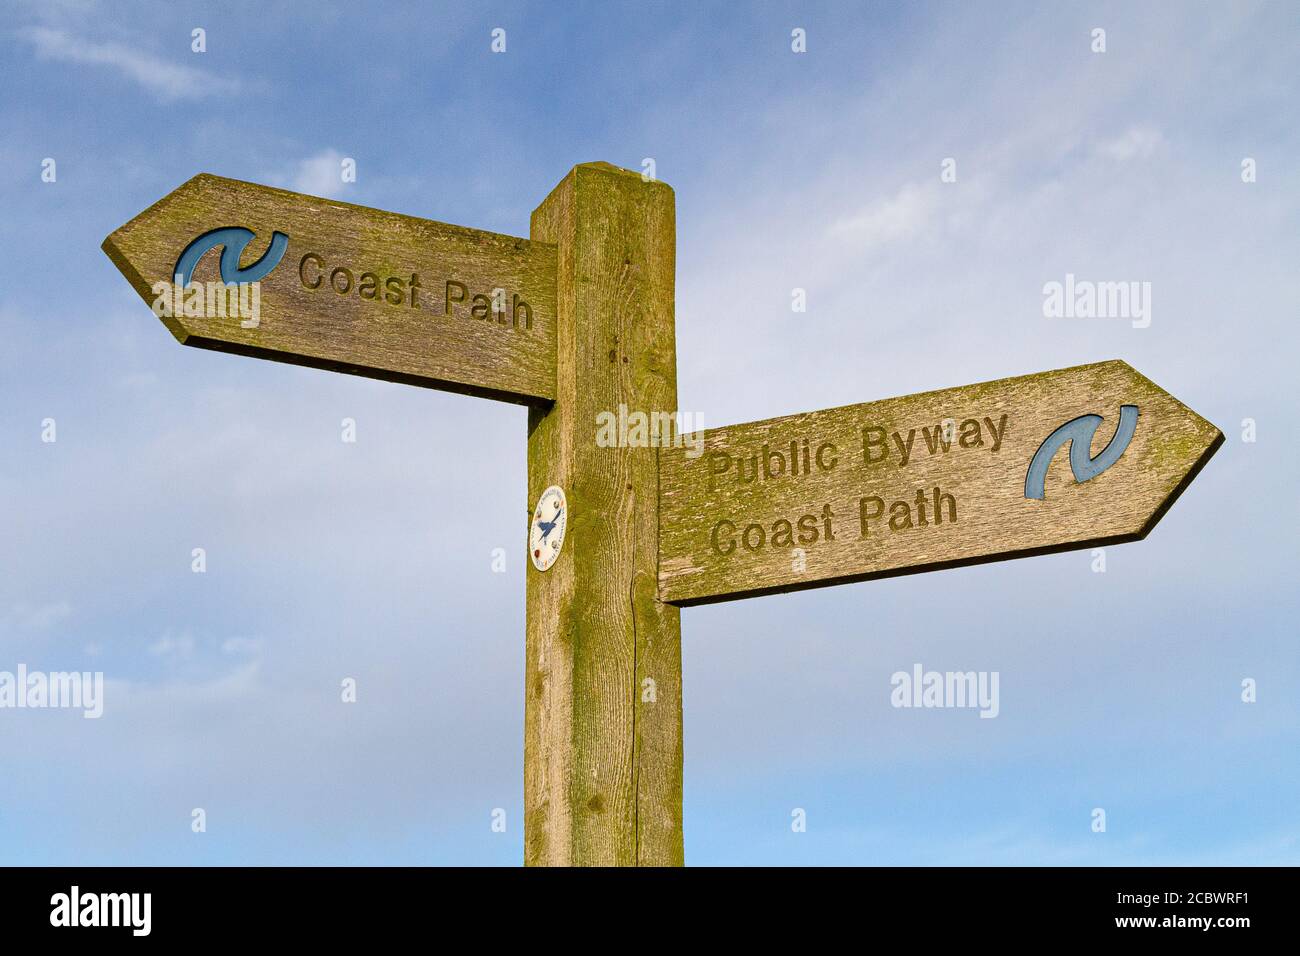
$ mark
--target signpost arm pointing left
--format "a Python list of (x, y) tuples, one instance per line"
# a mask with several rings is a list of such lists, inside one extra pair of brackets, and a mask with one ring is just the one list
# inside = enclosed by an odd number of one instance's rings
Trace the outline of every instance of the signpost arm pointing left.
[[(191, 346), (535, 406), (546, 406), (555, 398), (555, 247), (549, 244), (379, 210), (200, 173), (106, 237), (104, 251), (179, 341)], [(260, 316), (251, 322), (211, 308), (213, 292), (230, 283), (256, 283)], [(179, 273), (184, 296), (158, 296), (158, 283), (174, 283)]]

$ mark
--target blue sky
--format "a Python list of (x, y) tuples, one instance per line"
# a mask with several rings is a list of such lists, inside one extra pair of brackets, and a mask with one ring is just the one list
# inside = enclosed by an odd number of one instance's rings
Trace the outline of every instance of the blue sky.
[[(521, 236), (531, 211), (574, 163), (601, 159), (638, 170), (647, 156), (677, 193), (680, 406), (713, 426), (1122, 357), (1224, 430), (1226, 445), (1146, 541), (1108, 549), (1106, 574), (1081, 552), (684, 610), (685, 826), (688, 863), (1300, 864), (1300, 657), (1296, 650), (1297, 303), (1300, 299), (1299, 12), (1293, 4), (374, 4), (108, 3), (10, 3), (0, 44), (0, 553), (0, 669), (103, 670), (106, 713), (95, 722), (70, 711), (0, 710), (0, 863), (517, 863), (522, 857), (523, 559), (517, 518), (525, 492), (525, 412), (512, 406), (178, 347), (98, 248), (106, 234), (201, 170)], [(892, 709), (889, 675), (919, 662), (929, 669), (999, 671), (1001, 714)], [(1044, 319), (1041, 287), (1066, 276), (1152, 282), (1152, 322)], [(358, 680), (358, 704), (338, 702), (344, 676)], [(207, 549), (208, 573), (190, 573), (191, 548)], [(357, 182), (338, 182), (340, 158), (356, 159)], [(492, 28), (507, 29), (507, 53), (489, 52)], [(807, 29), (808, 53), (790, 52), (792, 28)], [(339, 441), (341, 418), (357, 420), (357, 443)], [(507, 574), (490, 571), (495, 547), (509, 549)], [(207, 810), (207, 833), (190, 832), (191, 808)], [(190, 52), (192, 28), (207, 30), (207, 53)], [(807, 289), (808, 312), (790, 312), (794, 287)], [(944, 158), (957, 159), (958, 182), (939, 181)], [(1091, 832), (1092, 808), (1107, 810), (1107, 832)], [(1258, 702), (1240, 701), (1242, 679), (1257, 681)], [(807, 811), (807, 833), (790, 831), (794, 807)], [(57, 443), (40, 441), (44, 418), (57, 420)], [(57, 160), (57, 182), (40, 181), (45, 157)], [(508, 812), (504, 835), (489, 828), (495, 807)], [(1089, 49), (1095, 27), (1106, 29), (1106, 53)], [(1244, 157), (1256, 160), (1257, 182), (1241, 181)]]

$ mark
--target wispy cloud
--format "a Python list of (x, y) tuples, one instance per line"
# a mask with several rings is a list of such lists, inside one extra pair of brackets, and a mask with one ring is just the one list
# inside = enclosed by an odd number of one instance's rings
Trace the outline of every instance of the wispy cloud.
[(39, 58), (56, 61), (109, 67), (141, 85), (163, 103), (189, 99), (196, 99), (221, 93), (234, 93), (240, 88), (237, 80), (221, 77), (198, 68), (173, 62), (116, 42), (96, 42), (50, 27), (31, 27), (22, 34), (34, 47)]
[(921, 234), (929, 227), (940, 208), (937, 185), (908, 183), (893, 195), (875, 201), (856, 213), (832, 224), (830, 233), (853, 240), (860, 250), (867, 250), (892, 243), (906, 240)]
[(221, 646), (222, 653), (233, 655), (249, 655), (258, 653), (261, 648), (261, 641), (253, 638), (232, 637), (224, 641)]
[(60, 601), (41, 605), (33, 605), (22, 603), (14, 605), (8, 615), (0, 619), (0, 633), (11, 629), (22, 632), (45, 631), (71, 615), (72, 609), (67, 601)]
[(279, 177), (279, 181), (285, 184), (286, 188), (311, 195), (329, 198), (336, 197), (343, 192), (344, 184), (341, 174), (341, 164), (345, 157), (336, 148), (327, 148), (298, 162), (288, 175)]
[(1150, 156), (1163, 142), (1163, 136), (1159, 130), (1148, 126), (1134, 126), (1126, 131), (1119, 137), (1105, 141), (1098, 145), (1097, 152), (1102, 155), (1121, 162)]
[(155, 656), (164, 657), (178, 657), (187, 658), (191, 656), (196, 645), (192, 636), (188, 634), (174, 635), (168, 632), (160, 639), (149, 646), (149, 652)]

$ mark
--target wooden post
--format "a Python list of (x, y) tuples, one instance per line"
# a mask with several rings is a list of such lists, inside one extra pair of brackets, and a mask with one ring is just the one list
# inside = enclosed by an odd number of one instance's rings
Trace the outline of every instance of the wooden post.
[(675, 208), (671, 187), (602, 162), (575, 166), (531, 216), (531, 239), (556, 245), (557, 372), (554, 405), (529, 411), (528, 508), (552, 483), (565, 489), (570, 514), (562, 556), (547, 572), (527, 566), (525, 733), (525, 863), (531, 865), (679, 865), (683, 864), (680, 611), (658, 601), (658, 456), (656, 447), (599, 447), (596, 438), (599, 413), (676, 412), (674, 308)]

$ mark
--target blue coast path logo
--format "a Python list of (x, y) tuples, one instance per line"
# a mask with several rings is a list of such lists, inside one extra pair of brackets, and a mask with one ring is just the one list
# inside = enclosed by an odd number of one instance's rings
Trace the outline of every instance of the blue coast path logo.
[(1042, 500), (1045, 496), (1045, 483), (1049, 465), (1057, 450), (1066, 443), (1070, 443), (1069, 462), (1076, 482), (1083, 483), (1101, 474), (1118, 460), (1127, 448), (1135, 432), (1139, 415), (1138, 406), (1121, 405), (1119, 423), (1115, 433), (1105, 449), (1094, 458), (1090, 456), (1091, 441), (1103, 420), (1101, 416), (1093, 414), (1083, 415), (1065, 423), (1051, 433), (1034, 454), (1026, 474), (1024, 498)]
[(289, 237), (284, 233), (274, 230), (269, 247), (259, 260), (244, 268), (239, 265), (242, 254), (255, 235), (254, 231), (241, 227), (225, 227), (212, 230), (197, 237), (182, 252), (173, 271), (176, 285), (183, 287), (189, 285), (198, 263), (207, 252), (221, 246), (220, 277), (226, 285), (259, 282), (279, 264), (287, 248)]

